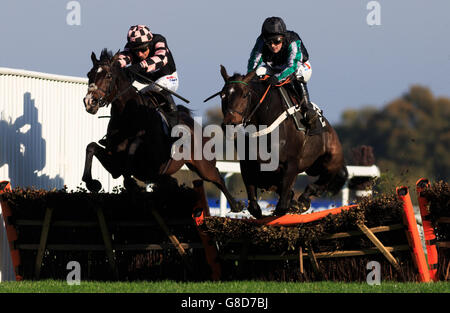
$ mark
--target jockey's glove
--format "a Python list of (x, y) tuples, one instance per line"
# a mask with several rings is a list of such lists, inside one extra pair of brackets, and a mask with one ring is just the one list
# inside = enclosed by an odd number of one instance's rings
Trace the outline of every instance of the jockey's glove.
[(267, 79), (268, 84), (272, 85), (273, 86), (279, 84), (279, 81), (277, 77), (276, 76), (272, 76)]

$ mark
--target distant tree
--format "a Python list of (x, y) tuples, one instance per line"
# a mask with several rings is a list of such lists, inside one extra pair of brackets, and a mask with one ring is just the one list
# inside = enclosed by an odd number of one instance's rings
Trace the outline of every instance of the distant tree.
[(206, 118), (205, 125), (209, 125), (213, 124), (217, 125), (221, 125), (223, 119), (223, 115), (220, 107), (215, 107), (207, 110), (205, 114), (206, 116)]
[(448, 181), (450, 174), (450, 98), (435, 98), (428, 88), (420, 86), (412, 86), (408, 92), (401, 97), (390, 102), (383, 108), (379, 110), (372, 107), (366, 107), (360, 110), (348, 110), (343, 113), (341, 122), (335, 128), (339, 135), (346, 153), (347, 160), (351, 160), (351, 153), (353, 146), (366, 145), (373, 147), (374, 154), (378, 165), (383, 172), (389, 172), (393, 175), (413, 182), (422, 176), (431, 179)]

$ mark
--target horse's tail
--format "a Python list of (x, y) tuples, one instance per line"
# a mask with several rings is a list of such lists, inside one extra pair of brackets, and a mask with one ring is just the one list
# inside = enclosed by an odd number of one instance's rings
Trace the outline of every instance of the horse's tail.
[(348, 178), (348, 172), (347, 168), (344, 163), (343, 167), (342, 167), (338, 172), (335, 176), (330, 182), (328, 186), (328, 191), (332, 193), (332, 195), (336, 195), (342, 188), (346, 182)]

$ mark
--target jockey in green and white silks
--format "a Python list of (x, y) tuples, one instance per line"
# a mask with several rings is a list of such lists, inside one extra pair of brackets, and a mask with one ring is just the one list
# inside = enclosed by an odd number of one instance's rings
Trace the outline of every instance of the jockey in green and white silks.
[(300, 95), (304, 98), (302, 110), (306, 122), (310, 125), (318, 118), (317, 114), (310, 102), (306, 83), (311, 77), (312, 71), (308, 53), (300, 37), (296, 32), (287, 30), (284, 21), (278, 17), (269, 17), (263, 22), (261, 33), (257, 39), (248, 62), (248, 72), (257, 69), (257, 75), (264, 73), (272, 76), (267, 81), (272, 85), (277, 85), (293, 74), (297, 79), (292, 80), (294, 87)]

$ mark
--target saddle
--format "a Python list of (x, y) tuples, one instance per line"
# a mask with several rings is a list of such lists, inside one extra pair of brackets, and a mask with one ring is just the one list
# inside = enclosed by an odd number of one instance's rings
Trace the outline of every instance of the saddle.
[(168, 101), (165, 96), (161, 93), (156, 91), (148, 91), (144, 93), (138, 93), (141, 97), (143, 104), (153, 108), (160, 114), (163, 125), (164, 132), (170, 137), (170, 131), (174, 125), (170, 124), (171, 119), (168, 113), (165, 109), (168, 105)]
[(323, 112), (315, 103), (311, 102), (311, 104), (318, 115), (318, 118), (312, 127), (308, 129), (307, 124), (304, 120), (303, 115), (301, 111), (301, 105), (304, 100), (297, 92), (294, 87), (291, 83), (287, 83), (280, 86), (278, 88), (283, 100), (286, 107), (286, 111), (290, 117), (292, 117), (296, 126), (298, 130), (303, 131), (310, 136), (319, 134), (327, 130), (326, 123), (323, 116)]
[[(139, 93), (140, 97), (139, 96), (140, 101), (137, 104), (145, 106), (155, 109), (161, 119), (162, 125), (162, 129), (164, 133), (167, 137), (169, 141), (173, 140), (170, 133), (173, 126), (174, 125), (170, 125), (170, 120), (167, 115), (167, 113), (164, 109), (165, 105), (167, 101), (164, 96), (160, 93), (151, 91), (144, 93)], [(98, 143), (106, 148), (108, 145), (108, 137), (111, 141), (111, 133), (109, 136), (108, 134), (98, 141)]]

